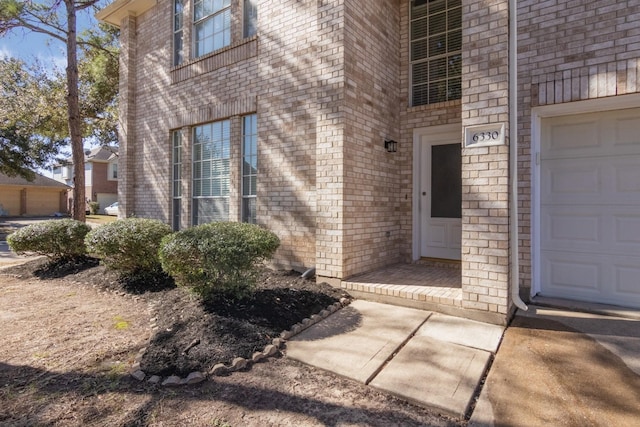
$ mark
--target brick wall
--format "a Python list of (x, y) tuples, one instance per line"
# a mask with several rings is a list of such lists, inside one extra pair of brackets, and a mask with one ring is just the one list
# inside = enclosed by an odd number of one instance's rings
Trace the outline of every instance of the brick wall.
[[(462, 99), (412, 108), (409, 101), (409, 0), (259, 1), (258, 35), (247, 39), (240, 37), (239, 0), (233, 0), (233, 40), (229, 47), (175, 67), (171, 63), (171, 2), (160, 2), (142, 17), (125, 19), (122, 24), (121, 147), (125, 160), (120, 165), (123, 213), (171, 220), (171, 130), (183, 131), (183, 184), (182, 227), (191, 225), (191, 134), (193, 126), (227, 118), (232, 122), (232, 163), (231, 219), (240, 219), (239, 178), (241, 115), (257, 113), (259, 139), (258, 222), (277, 232), (283, 243), (276, 257), (280, 265), (300, 268), (315, 265), (321, 277), (344, 278), (400, 260), (411, 261), (414, 238), (414, 131), (434, 126), (459, 124), (461, 130), (468, 125), (503, 123), (508, 136), (508, 0), (463, 0), (463, 28)], [(531, 146), (531, 107), (638, 92), (639, 85), (640, 32), (635, 24), (640, 16), (639, 4), (631, 1), (524, 1), (519, 1), (519, 136), (521, 285), (530, 285)], [(464, 307), (504, 315), (509, 312), (509, 140), (505, 146), (463, 149), (462, 277)], [(398, 140), (398, 153), (387, 153), (382, 145), (385, 138)], [(187, 18), (184, 30), (187, 57), (191, 30)], [(191, 2), (187, 0), (185, 16), (192, 16)]]
[(383, 141), (390, 139), (396, 140), (400, 137), (399, 114), (399, 47), (399, 1), (377, 0), (354, 0), (345, 2), (344, 19), (344, 61), (345, 71), (344, 94), (344, 115), (345, 121), (343, 151), (344, 184), (342, 197), (344, 206), (342, 278), (371, 270), (400, 261), (400, 225), (403, 215), (397, 210), (400, 181), (398, 153), (387, 153)]
[[(506, 314), (509, 309), (508, 292), (509, 284), (509, 145), (462, 149), (462, 272), (463, 308)], [(508, 0), (475, 0), (463, 2), (462, 35), (462, 127), (503, 122), (508, 136)]]
[(318, 74), (316, 154), (316, 221), (317, 227), (315, 237), (317, 274), (321, 277), (343, 278), (343, 267), (344, 245), (343, 239), (344, 219), (343, 191), (344, 187), (344, 165), (343, 160), (345, 121), (343, 104), (344, 96), (344, 0), (318, 1), (317, 15), (318, 19), (317, 24)]
[(518, 1), (518, 22), (519, 142), (519, 200), (520, 284), (528, 289), (531, 285), (531, 195), (532, 191), (531, 176), (531, 107), (615, 96), (640, 92), (640, 28), (637, 23), (640, 18), (640, 4), (636, 1), (619, 0), (597, 1), (580, 0), (572, 1), (550, 0), (543, 2), (531, 0)]
[(320, 89), (323, 75), (320, 63), (322, 55), (318, 34), (320, 24), (316, 1), (284, 2), (274, 0), (258, 2), (258, 39), (259, 43), (258, 74), (253, 82), (257, 85), (259, 175), (258, 180), (258, 221), (277, 233), (282, 243), (277, 255), (280, 262), (298, 269), (316, 265), (316, 221), (317, 141), (322, 121), (319, 111), (321, 100)]
[[(129, 89), (129, 97), (123, 99), (124, 124), (123, 135), (129, 139), (124, 145), (127, 158), (122, 169), (131, 201), (125, 212), (170, 222), (171, 216), (171, 130), (181, 130), (183, 135), (183, 189), (181, 227), (191, 226), (191, 133), (195, 125), (229, 118), (232, 131), (230, 220), (240, 220), (241, 115), (256, 113), (258, 118), (258, 143), (259, 165), (257, 207), (257, 221), (277, 233), (282, 243), (276, 257), (277, 263), (288, 267), (301, 268), (316, 265), (316, 132), (325, 132), (317, 107), (322, 96), (316, 93), (322, 84), (335, 84), (333, 79), (324, 80), (326, 69), (337, 65), (329, 62), (322, 65), (318, 32), (321, 25), (318, 4), (314, 1), (283, 2), (267, 0), (259, 1), (258, 36), (242, 39), (241, 29), (242, 21), (237, 18), (241, 1), (232, 1), (234, 14), (231, 45), (212, 54), (186, 61), (175, 68), (171, 63), (172, 2), (161, 2), (137, 19), (129, 18), (123, 25), (123, 89)], [(185, 4), (185, 48), (190, 51), (188, 16), (192, 16), (192, 1)], [(333, 13), (331, 2), (321, 9)], [(325, 51), (332, 54), (333, 46), (326, 45)]]
[(137, 164), (135, 149), (136, 145), (136, 113), (135, 102), (137, 57), (136, 52), (136, 17), (129, 16), (122, 20), (120, 27), (120, 55), (119, 104), (119, 124), (118, 128), (120, 161), (119, 166), (119, 184), (118, 188), (119, 216), (127, 217), (133, 215), (135, 211), (135, 201), (134, 187), (136, 176), (136, 168), (145, 166)]
[(118, 180), (108, 180), (108, 163), (104, 163), (92, 162), (93, 165), (92, 170), (93, 177), (92, 178), (92, 187), (91, 191), (86, 194), (86, 198), (91, 198), (93, 201), (93, 193), (117, 193), (118, 184)]

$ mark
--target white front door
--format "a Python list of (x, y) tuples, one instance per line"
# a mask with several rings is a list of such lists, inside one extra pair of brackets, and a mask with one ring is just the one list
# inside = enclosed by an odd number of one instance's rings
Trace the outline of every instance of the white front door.
[(425, 257), (457, 260), (461, 260), (461, 155), (460, 130), (458, 126), (457, 131), (450, 131), (437, 133), (428, 129), (419, 134), (420, 154), (420, 180), (418, 197), (420, 224), (420, 256)]
[(541, 226), (540, 247), (540, 290), (542, 295), (634, 307), (640, 306), (640, 109), (621, 110), (546, 118), (542, 120), (540, 179)]

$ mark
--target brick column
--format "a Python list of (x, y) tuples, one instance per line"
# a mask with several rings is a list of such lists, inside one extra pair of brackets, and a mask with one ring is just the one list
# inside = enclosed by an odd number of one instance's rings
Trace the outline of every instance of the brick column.
[(136, 17), (128, 16), (121, 21), (120, 44), (121, 42), (120, 58), (119, 107), (119, 172), (118, 196), (120, 217), (128, 217), (135, 214), (135, 205), (134, 188), (136, 180), (135, 154), (136, 132), (135, 110), (136, 68)]
[(316, 195), (317, 199), (316, 226), (316, 265), (318, 280), (333, 282), (332, 285), (339, 285), (343, 272), (343, 248), (344, 210), (343, 206), (344, 172), (343, 146), (344, 138), (344, 112), (342, 107), (344, 98), (344, 22), (342, 18), (344, 11), (343, 0), (323, 1), (318, 7), (318, 42), (317, 47), (319, 59), (318, 114), (316, 133)]
[[(508, 297), (509, 275), (509, 145), (488, 147), (466, 148), (462, 151), (462, 271), (463, 308), (487, 312), (490, 317), (506, 317), (510, 302)], [(463, 2), (462, 75), (462, 126), (505, 123), (505, 135), (509, 133), (508, 112), (508, 0), (469, 0)]]

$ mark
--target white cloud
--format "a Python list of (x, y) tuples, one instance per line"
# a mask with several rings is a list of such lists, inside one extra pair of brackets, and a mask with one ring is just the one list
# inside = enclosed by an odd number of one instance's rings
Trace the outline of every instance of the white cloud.
[(67, 64), (66, 56), (49, 55), (40, 53), (36, 55), (37, 61), (41, 64), (46, 71), (54, 73), (57, 71), (60, 72), (64, 72)]
[(4, 59), (13, 57), (14, 56), (13, 53), (6, 45), (2, 44), (1, 46), (0, 44), (0, 59)]

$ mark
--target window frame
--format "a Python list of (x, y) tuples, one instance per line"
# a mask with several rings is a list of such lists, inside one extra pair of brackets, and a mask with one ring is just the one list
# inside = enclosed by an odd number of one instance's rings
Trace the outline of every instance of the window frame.
[[(231, 119), (225, 119), (194, 126), (192, 132), (192, 192), (193, 224), (198, 225), (204, 223), (199, 221), (197, 204), (200, 199), (213, 200), (218, 200), (226, 204), (226, 212), (217, 212), (223, 220), (229, 220), (230, 211), (229, 206), (231, 198), (231, 159)], [(202, 131), (203, 136), (207, 130), (212, 139), (199, 141), (198, 132)], [(218, 123), (221, 127), (218, 140), (215, 139), (215, 134)], [(213, 156), (216, 149), (220, 149), (221, 153), (220, 157)], [(213, 194), (218, 183), (219, 194)], [(212, 156), (205, 157), (207, 150)], [(211, 144), (209, 148), (204, 146), (207, 142)], [(208, 176), (204, 173), (206, 168), (208, 172)], [(207, 187), (209, 191), (202, 191)], [(202, 185), (208, 182), (208, 186)], [(220, 143), (218, 148), (216, 142)]]
[(242, 6), (243, 38), (249, 38), (255, 36), (257, 32), (258, 8), (256, 4), (257, 0), (242, 0)]
[[(242, 201), (241, 208), (241, 221), (255, 224), (257, 221), (257, 214), (256, 210), (257, 200), (257, 185), (259, 173), (258, 142), (258, 134), (257, 113), (242, 116), (242, 158), (241, 162), (242, 166), (241, 177), (241, 197)], [(253, 203), (253, 210), (248, 206)]]
[[(423, 6), (414, 6), (417, 0), (411, 0), (409, 4), (409, 74), (410, 106), (429, 105), (449, 101), (461, 99), (462, 26), (462, 13), (461, 0), (444, 0), (426, 1)], [(416, 83), (415, 79), (420, 67), (427, 76), (424, 82)], [(415, 60), (415, 46), (420, 46), (427, 52)], [(426, 12), (420, 15), (416, 14), (416, 7), (424, 7)], [(432, 20), (434, 24), (442, 27), (432, 31)], [(435, 54), (431, 52), (432, 47), (442, 50)], [(431, 76), (439, 71), (444, 71), (444, 75)], [(419, 36), (416, 35), (416, 30), (425, 32)], [(436, 8), (440, 4), (444, 4), (444, 8)], [(417, 93), (418, 89), (423, 89), (424, 93)], [(457, 25), (451, 27), (451, 20)], [(456, 49), (452, 49), (453, 45), (458, 45)], [(444, 21), (437, 21), (440, 16)], [(445, 47), (441, 48), (443, 40)], [(432, 13), (431, 7), (435, 9)]]
[(180, 228), (181, 209), (182, 197), (182, 174), (183, 150), (182, 131), (178, 130), (173, 130), (171, 138), (171, 154), (172, 174), (171, 178), (172, 222), (173, 230), (177, 232)]
[[(232, 28), (233, 24), (232, 7), (233, 0), (194, 0), (193, 4), (192, 23), (192, 34), (193, 58), (198, 58), (209, 54), (230, 45), (232, 41)], [(198, 5), (208, 2), (212, 4), (217, 1), (223, 2), (219, 9), (213, 10), (209, 13), (198, 18), (197, 16), (198, 10)], [(212, 30), (212, 35), (198, 39), (198, 26), (211, 22)], [(224, 22), (223, 14), (228, 14), (227, 26), (224, 26), (222, 31), (215, 32), (215, 19), (221, 15)], [(203, 48), (201, 53), (198, 49), (201, 43), (210, 38), (213, 44), (210, 50)], [(223, 34), (223, 42), (221, 46), (216, 47), (215, 42), (217, 34)]]
[[(184, 51), (184, 13), (185, 9), (184, 0), (173, 0), (173, 12), (172, 14), (173, 20), (172, 24), (173, 28), (172, 54), (173, 54), (172, 62), (174, 66), (182, 64), (185, 60)], [(180, 41), (180, 45), (178, 47), (178, 40)]]
[(107, 177), (109, 181), (117, 181), (118, 179), (118, 163), (116, 162), (111, 162), (109, 163), (108, 164), (107, 173)]

